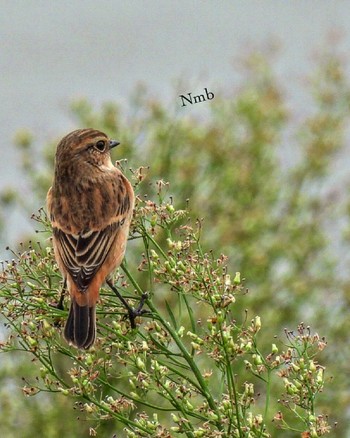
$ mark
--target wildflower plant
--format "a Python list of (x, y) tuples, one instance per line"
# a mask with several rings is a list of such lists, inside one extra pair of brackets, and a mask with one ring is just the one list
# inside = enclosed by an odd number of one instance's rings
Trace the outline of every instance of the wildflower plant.
[[(202, 220), (190, 221), (187, 210), (177, 209), (168, 184), (160, 180), (148, 186), (150, 195), (145, 194), (145, 167), (130, 171), (138, 194), (131, 231), (129, 246), (133, 246), (138, 259), (125, 260), (115, 276), (115, 284), (130, 303), (135, 306), (146, 289), (148, 294), (145, 307), (149, 311), (138, 320), (137, 328), (133, 330), (125, 316), (125, 310), (112, 292), (103, 288), (97, 311), (97, 341), (91, 350), (78, 350), (66, 344), (61, 333), (68, 311), (56, 308), (62, 283), (50, 243), (32, 243), (28, 250), (12, 251), (12, 260), (5, 261), (1, 275), (0, 304), (8, 332), (8, 339), (1, 344), (1, 352), (28, 352), (38, 375), (33, 381), (23, 377), (23, 393), (28, 396), (47, 392), (71, 399), (81, 418), (89, 422), (91, 436), (99, 435), (99, 425), (110, 421), (116, 435), (129, 438), (150, 437), (232, 437), (247, 438), (273, 436), (278, 428), (311, 437), (324, 435), (330, 431), (328, 420), (317, 408), (317, 401), (325, 383), (326, 370), (319, 362), (318, 356), (327, 343), (302, 323), (295, 331), (286, 331), (285, 336), (272, 339), (269, 351), (262, 351), (263, 319), (247, 310), (240, 315), (236, 310), (236, 301), (244, 302), (247, 291), (240, 273), (229, 273), (227, 256), (213, 250), (207, 251), (201, 246), (201, 235), (205, 226)], [(40, 231), (50, 235), (50, 224), (43, 209), (34, 218), (40, 225)], [(279, 411), (274, 410), (277, 400), (271, 400), (271, 386), (280, 388)]]

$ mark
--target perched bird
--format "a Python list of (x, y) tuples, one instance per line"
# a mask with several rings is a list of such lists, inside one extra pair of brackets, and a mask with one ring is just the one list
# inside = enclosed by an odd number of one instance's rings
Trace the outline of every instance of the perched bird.
[(47, 207), (53, 230), (53, 246), (56, 260), (67, 285), (71, 300), (69, 315), (64, 330), (64, 335), (67, 341), (77, 347), (88, 349), (94, 342), (96, 334), (96, 304), (98, 300), (100, 287), (106, 281), (122, 301), (128, 310), (132, 326), (136, 315), (143, 313), (141, 306), (136, 311), (129, 306), (113, 285), (109, 277), (113, 270), (120, 265), (124, 256), (134, 204), (134, 194), (132, 186), (126, 177), (111, 163), (110, 150), (118, 145), (117, 141), (111, 140), (102, 132), (92, 129), (79, 129), (68, 134), (58, 143), (55, 160), (55, 170), (53, 183), (47, 194)]

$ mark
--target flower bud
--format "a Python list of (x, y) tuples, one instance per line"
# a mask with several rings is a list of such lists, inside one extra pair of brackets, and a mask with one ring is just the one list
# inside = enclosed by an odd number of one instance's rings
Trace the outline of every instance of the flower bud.
[(207, 414), (208, 419), (212, 421), (217, 421), (218, 419), (217, 413), (216, 415), (213, 411), (209, 411)]
[(185, 331), (185, 327), (183, 326), (181, 326), (178, 331), (178, 335), (179, 337), (183, 337), (184, 331)]
[(140, 357), (137, 357), (136, 360), (136, 364), (137, 368), (138, 368), (143, 371), (146, 371), (145, 363), (143, 361)]
[(206, 431), (202, 430), (195, 430), (197, 431), (193, 431), (193, 436), (196, 438), (200, 438), (205, 437)]
[(318, 384), (322, 384), (323, 382), (324, 374), (324, 370), (321, 368), (319, 368), (319, 369), (316, 376), (316, 381)]
[(192, 404), (187, 400), (185, 400), (184, 403), (187, 409), (191, 411), (193, 411), (194, 408)]
[(313, 360), (310, 360), (309, 365), (310, 372), (311, 371), (313, 372), (316, 371), (316, 366)]
[(174, 242), (169, 238), (167, 238), (166, 241), (169, 247), (170, 248), (174, 248)]
[(260, 365), (262, 364), (262, 360), (260, 356), (256, 354), (253, 354), (252, 357), (255, 365)]
[(150, 218), (150, 223), (153, 228), (157, 223), (157, 215), (153, 215), (151, 219)]
[(235, 283), (233, 284), (240, 284), (241, 282), (241, 277), (240, 272), (236, 272), (233, 282)]
[(178, 416), (173, 413), (171, 413), (172, 420), (176, 423), (178, 423), (180, 420)]
[(260, 425), (263, 423), (263, 418), (261, 414), (259, 414), (254, 417), (255, 423), (255, 424)]
[(156, 251), (152, 249), (150, 251), (151, 258), (156, 259), (160, 258), (159, 257)]
[(256, 334), (261, 328), (261, 318), (258, 316), (256, 316), (254, 320), (254, 325), (256, 330)]
[(29, 345), (32, 347), (36, 346), (38, 344), (37, 340), (31, 337), (32, 336), (27, 336), (26, 339)]
[(252, 343), (253, 342), (249, 341), (244, 345), (245, 344), (241, 344), (241, 348), (246, 352), (250, 352), (252, 349)]
[(292, 363), (292, 367), (295, 372), (298, 372), (300, 369), (301, 368), (294, 363)]
[(166, 208), (169, 213), (173, 213), (175, 210), (174, 206), (172, 204), (168, 204), (167, 203)]
[(177, 241), (174, 246), (177, 251), (181, 251), (182, 247), (182, 243), (181, 241)]

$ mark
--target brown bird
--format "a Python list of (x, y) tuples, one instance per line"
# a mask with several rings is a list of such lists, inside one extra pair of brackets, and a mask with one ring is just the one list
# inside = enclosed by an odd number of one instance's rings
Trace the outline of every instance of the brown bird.
[[(89, 348), (94, 342), (96, 334), (96, 304), (98, 300), (100, 287), (106, 281), (127, 308), (132, 327), (135, 327), (134, 318), (141, 313), (142, 302), (137, 310), (132, 309), (113, 285), (109, 277), (113, 270), (120, 265), (124, 256), (134, 204), (134, 194), (132, 186), (125, 176), (111, 163), (110, 150), (119, 144), (117, 141), (111, 140), (102, 132), (92, 129), (80, 129), (70, 133), (59, 142), (56, 153), (54, 178), (53, 183), (47, 194), (47, 207), (53, 230), (54, 253), (60, 270), (66, 282), (71, 299), (71, 305), (64, 332), (67, 341), (79, 348)], [(63, 296), (62, 294), (60, 303), (62, 307)]]

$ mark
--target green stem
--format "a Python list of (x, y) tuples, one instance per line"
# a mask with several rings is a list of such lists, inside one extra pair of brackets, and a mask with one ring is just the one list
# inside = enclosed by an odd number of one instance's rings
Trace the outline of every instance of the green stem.
[(149, 286), (151, 294), (153, 293), (153, 268), (152, 268), (150, 256), (149, 251), (149, 246), (147, 238), (143, 235), (143, 241), (146, 251), (147, 260), (149, 269), (148, 268), (149, 276)]
[[(230, 395), (231, 402), (234, 403), (233, 409), (236, 413), (237, 426), (239, 433), (240, 438), (244, 436), (241, 427), (241, 417), (238, 400), (236, 387), (233, 373), (232, 372), (230, 357), (227, 348), (225, 339), (223, 335), (222, 322), (219, 327), (222, 345), (224, 350), (226, 365), (227, 382)], [(202, 276), (202, 282), (207, 292), (208, 297), (212, 307), (216, 313), (216, 306), (212, 299), (212, 295), (207, 283)], [(213, 281), (212, 274), (209, 268), (206, 268), (207, 274), (210, 280), (210, 285), (215, 291), (216, 289)], [(201, 257), (205, 257), (201, 246), (197, 239), (197, 246)]]
[(132, 427), (136, 429), (141, 430), (146, 433), (151, 433), (151, 431), (138, 423), (131, 420), (130, 420), (122, 415), (110, 409), (105, 405), (101, 403), (97, 400), (96, 399), (92, 399), (85, 394), (83, 394), (82, 397), (89, 402), (92, 403), (97, 406), (103, 411), (108, 413), (113, 417), (117, 419), (122, 423), (129, 427)]
[(200, 392), (201, 391), (201, 387), (195, 382), (190, 378), (181, 372), (176, 368), (173, 367), (168, 363), (158, 359), (157, 362), (166, 367), (175, 374), (185, 380)]
[(239, 404), (237, 394), (236, 386), (233, 373), (232, 372), (229, 355), (226, 346), (226, 342), (222, 335), (222, 329), (220, 324), (220, 331), (221, 333), (223, 346), (225, 354), (226, 366), (226, 370), (228, 387), (231, 401), (234, 401), (234, 409), (236, 414), (237, 426), (239, 433), (239, 438), (243, 437), (241, 426), (241, 422)]
[(152, 243), (165, 259), (168, 260), (168, 257), (161, 247), (159, 245), (147, 231), (144, 227), (143, 232), (144, 230), (144, 236), (148, 238), (147, 239), (151, 241)]
[[(176, 331), (167, 323), (157, 311), (157, 310), (151, 301), (147, 299), (147, 304), (151, 311), (156, 314), (158, 319), (165, 329), (165, 330), (169, 332), (171, 336), (182, 353), (184, 358), (190, 367), (196, 378), (201, 389), (201, 393), (206, 399), (208, 403), (210, 408), (217, 414), (218, 420), (216, 423), (219, 430), (223, 430), (220, 413), (217, 408), (217, 405), (210, 392), (206, 383), (191, 354), (187, 350), (185, 346), (182, 342)], [(128, 278), (140, 295), (142, 295), (143, 291), (133, 277), (127, 268), (124, 263), (121, 266)]]
[(160, 379), (158, 379), (158, 383), (162, 389), (166, 392), (169, 397), (168, 401), (173, 405), (176, 410), (182, 414), (187, 421), (187, 425), (190, 429), (190, 431), (187, 431), (186, 435), (190, 436), (192, 438), (194, 437), (193, 433), (190, 432), (193, 431), (193, 427), (189, 420), (188, 420), (186, 411), (183, 408), (178, 402), (174, 396), (168, 388), (162, 383)]
[(270, 401), (271, 380), (271, 369), (267, 367), (266, 391), (265, 407), (264, 414), (264, 420), (261, 426), (260, 433), (260, 437), (262, 436), (264, 427), (267, 421), (267, 418)]

